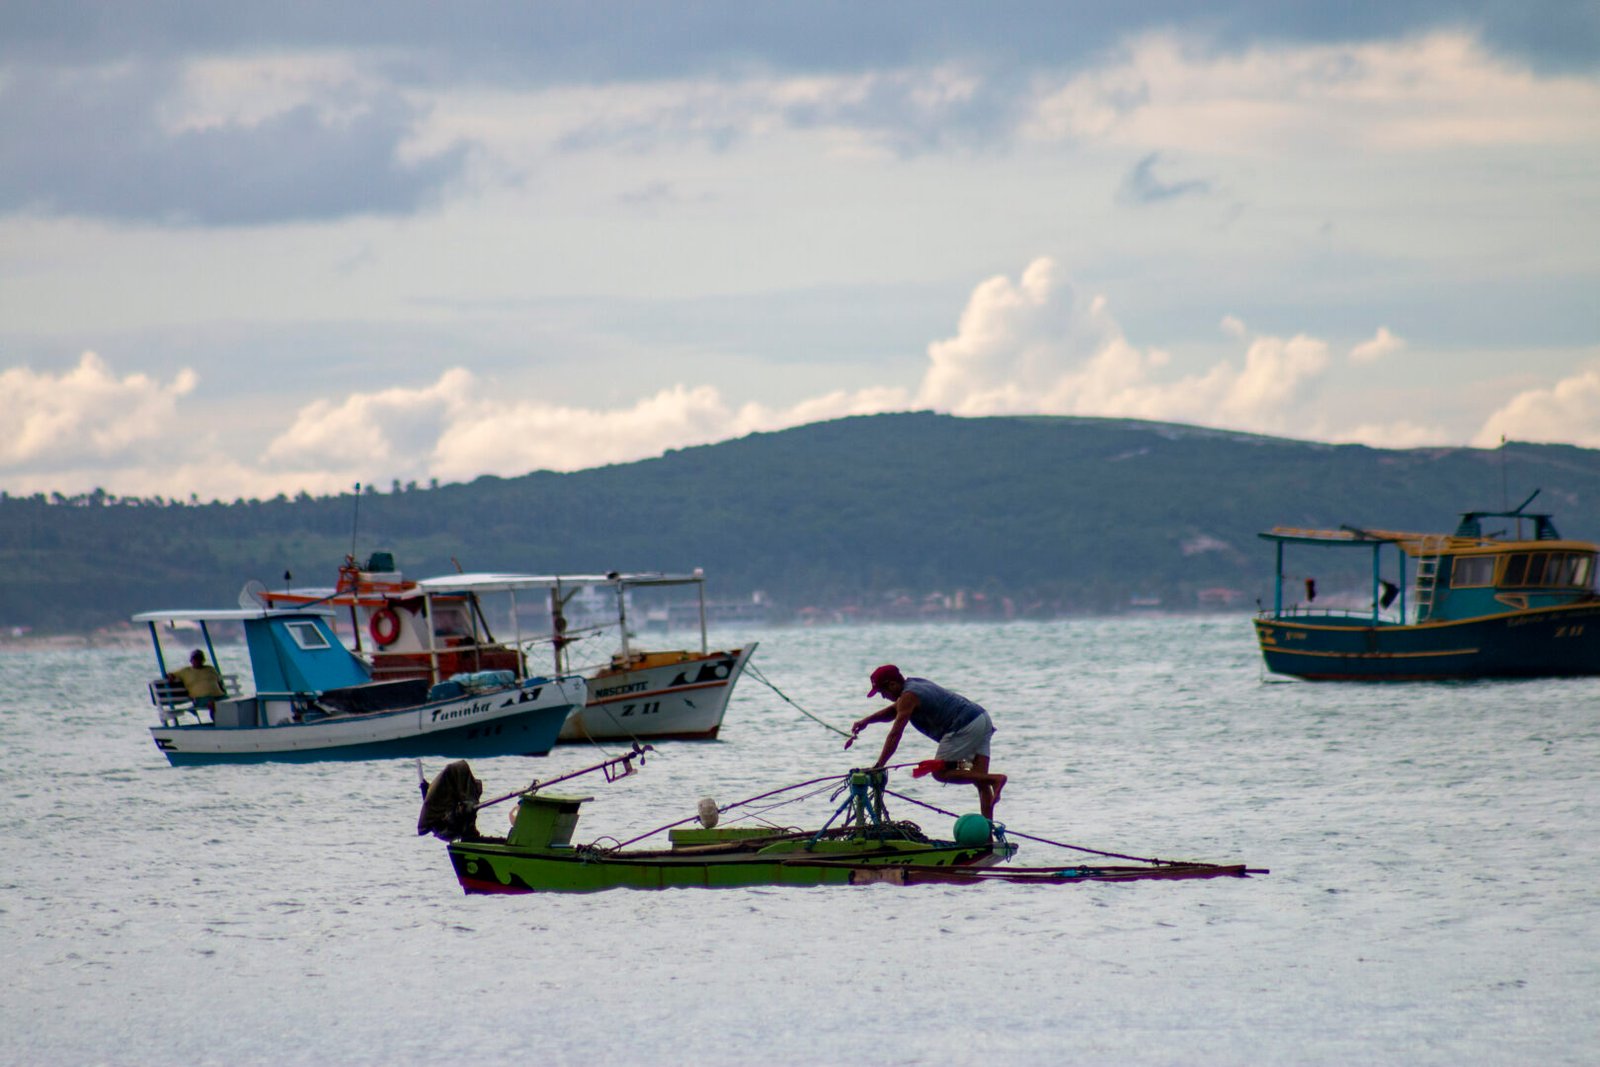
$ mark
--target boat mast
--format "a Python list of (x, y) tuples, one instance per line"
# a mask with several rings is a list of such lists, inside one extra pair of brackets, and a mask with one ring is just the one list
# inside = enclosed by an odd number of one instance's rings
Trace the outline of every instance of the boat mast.
[(619, 574), (614, 580), (617, 599), (617, 612), (620, 628), (621, 654), (625, 663), (631, 659), (631, 655), (628, 638), (628, 625), (626, 615), (625, 585), (623, 580)]
[(561, 579), (557, 577), (550, 591), (551, 639), (553, 651), (554, 671), (557, 676), (565, 674), (565, 653), (567, 624), (564, 614), (564, 603), (561, 593)]
[(701, 642), (702, 646), (701, 651), (703, 656), (708, 653), (707, 630), (707, 618), (703, 572), (702, 568), (696, 568), (694, 573), (699, 601), (699, 615)]

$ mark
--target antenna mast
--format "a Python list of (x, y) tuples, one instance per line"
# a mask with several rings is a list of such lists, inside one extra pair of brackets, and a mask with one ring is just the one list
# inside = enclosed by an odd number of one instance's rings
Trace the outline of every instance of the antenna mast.
[(361, 483), (357, 482), (354, 486), (354, 503), (352, 529), (352, 541), (350, 554), (351, 560), (355, 558), (357, 534), (359, 519), (359, 505), (361, 493)]

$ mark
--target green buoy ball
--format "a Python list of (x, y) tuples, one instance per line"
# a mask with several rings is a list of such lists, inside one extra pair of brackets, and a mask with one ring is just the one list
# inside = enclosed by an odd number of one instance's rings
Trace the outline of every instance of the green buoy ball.
[(989, 843), (992, 829), (990, 820), (977, 813), (969, 813), (957, 817), (954, 826), (954, 838), (956, 843), (963, 846), (977, 846)]

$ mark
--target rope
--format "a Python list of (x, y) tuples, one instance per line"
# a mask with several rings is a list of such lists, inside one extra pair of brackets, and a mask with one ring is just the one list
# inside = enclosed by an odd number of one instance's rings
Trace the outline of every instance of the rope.
[[(1093, 849), (1039, 837), (1002, 827), (1007, 835), (1069, 850), (1110, 858), (1120, 859), (1155, 865), (1171, 865), (1178, 861), (1166, 861), (1154, 858), (1140, 857)], [(885, 789), (884, 793), (950, 817), (958, 817), (956, 814), (909, 796)]]
[[(816, 778), (771, 790), (765, 793), (719, 807), (717, 812), (721, 813), (792, 790), (824, 782), (845, 779), (848, 774), (837, 774)], [(698, 814), (665, 825), (619, 843), (616, 848), (622, 848), (673, 828), (699, 820)]]
[(746, 665), (745, 672), (753, 676), (758, 681), (770, 688), (776, 695), (807, 717), (842, 736), (849, 737), (853, 736), (847, 731), (839, 728), (819, 718), (802, 707), (785, 694), (766, 678), (755, 664), (751, 662)]

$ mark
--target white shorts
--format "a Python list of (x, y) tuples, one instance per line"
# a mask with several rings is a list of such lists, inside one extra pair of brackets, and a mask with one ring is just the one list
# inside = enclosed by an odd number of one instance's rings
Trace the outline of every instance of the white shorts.
[(944, 736), (938, 743), (936, 758), (951, 763), (957, 763), (970, 760), (978, 756), (990, 756), (989, 738), (996, 731), (986, 711), (964, 726)]

